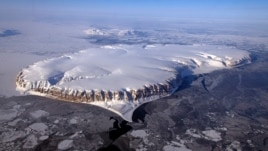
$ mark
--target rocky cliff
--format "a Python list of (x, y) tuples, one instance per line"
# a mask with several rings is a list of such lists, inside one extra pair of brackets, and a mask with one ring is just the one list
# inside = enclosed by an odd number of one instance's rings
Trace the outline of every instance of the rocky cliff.
[(121, 100), (128, 101), (136, 101), (141, 100), (155, 96), (163, 97), (169, 95), (175, 91), (181, 84), (182, 80), (178, 77), (174, 79), (168, 80), (162, 84), (161, 83), (148, 85), (138, 89), (124, 89), (120, 91), (104, 90), (86, 90), (67, 88), (63, 88), (56, 85), (52, 85), (47, 81), (29, 81), (25, 80), (23, 72), (21, 72), (17, 75), (16, 82), (17, 87), (27, 91), (36, 92), (43, 94), (49, 97), (52, 97), (67, 101), (85, 103), (90, 103), (96, 101), (110, 101), (114, 100), (121, 101)]

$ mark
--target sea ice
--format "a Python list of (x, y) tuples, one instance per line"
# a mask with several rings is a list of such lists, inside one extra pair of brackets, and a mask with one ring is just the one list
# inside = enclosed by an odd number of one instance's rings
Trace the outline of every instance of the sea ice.
[(147, 134), (145, 130), (134, 130), (136, 131), (132, 131), (131, 134), (134, 138), (135, 137), (144, 138), (148, 136), (148, 132)]
[(7, 110), (0, 110), (0, 121), (3, 120), (10, 120), (16, 117), (18, 113), (18, 111), (14, 109), (9, 109)]
[(30, 124), (29, 128), (37, 132), (44, 133), (45, 133), (45, 132), (48, 128), (48, 126), (43, 123), (35, 123), (31, 125)]
[(33, 148), (38, 144), (36, 136), (32, 135), (29, 135), (26, 139), (26, 140), (23, 146), (24, 149), (28, 149)]
[(36, 119), (47, 116), (50, 114), (47, 112), (42, 110), (39, 110), (35, 111), (30, 113), (30, 115), (34, 118)]
[(167, 145), (163, 147), (163, 151), (193, 151), (185, 147), (178, 147), (171, 145)]
[(198, 131), (194, 129), (188, 129), (186, 132), (186, 134), (196, 138), (203, 138), (209, 140), (215, 141), (216, 142), (222, 140), (221, 135), (221, 133), (215, 130), (206, 130), (201, 132), (203, 133), (201, 133)]
[(222, 140), (221, 135), (221, 133), (217, 131), (213, 130), (205, 130), (207, 131), (202, 131), (203, 135), (204, 133), (205, 138), (207, 138), (208, 139), (216, 142)]
[(17, 139), (22, 138), (26, 136), (26, 133), (22, 131), (10, 131), (6, 132), (2, 132), (0, 136), (0, 141), (4, 143), (9, 142), (15, 141)]
[(73, 140), (65, 140), (61, 141), (58, 145), (58, 149), (61, 150), (65, 150), (70, 149), (73, 145)]

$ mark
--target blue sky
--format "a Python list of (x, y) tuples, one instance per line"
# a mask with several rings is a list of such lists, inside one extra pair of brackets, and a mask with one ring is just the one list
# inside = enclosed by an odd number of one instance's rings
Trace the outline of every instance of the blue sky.
[(89, 13), (93, 15), (103, 14), (112, 15), (130, 15), (137, 16), (150, 17), (191, 18), (220, 18), (243, 19), (268, 19), (268, 0), (93, 0), (25, 0), (1, 0), (0, 4), (0, 10), (14, 13), (22, 11), (26, 12), (32, 10), (37, 13), (42, 12), (46, 12), (55, 13), (60, 12), (64, 14), (73, 13), (83, 14), (84, 13)]

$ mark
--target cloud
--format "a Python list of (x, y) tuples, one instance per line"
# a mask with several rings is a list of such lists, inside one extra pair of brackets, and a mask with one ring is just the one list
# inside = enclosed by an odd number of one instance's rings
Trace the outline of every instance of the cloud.
[(8, 29), (9, 30), (0, 31), (0, 37), (6, 37), (22, 34), (20, 32), (16, 30)]

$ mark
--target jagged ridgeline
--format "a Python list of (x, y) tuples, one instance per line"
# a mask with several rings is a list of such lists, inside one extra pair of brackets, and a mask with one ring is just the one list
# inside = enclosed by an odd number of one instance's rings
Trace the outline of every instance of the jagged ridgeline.
[(23, 69), (18, 75), (16, 81), (17, 89), (25, 93), (47, 96), (67, 101), (92, 104), (108, 109), (118, 114), (128, 121), (132, 121), (132, 113), (138, 106), (146, 102), (170, 95), (177, 90), (182, 82), (182, 78), (189, 75), (207, 73), (219, 69), (228, 68), (249, 63), (251, 59), (248, 52), (236, 48), (216, 45), (144, 45), (116, 45), (112, 46), (107, 46), (92, 48), (80, 51), (76, 53), (67, 55), (38, 62)]

